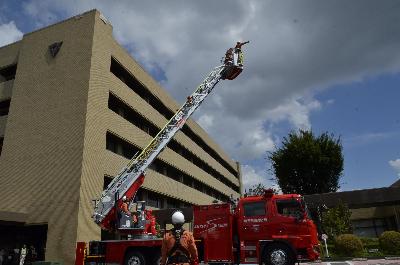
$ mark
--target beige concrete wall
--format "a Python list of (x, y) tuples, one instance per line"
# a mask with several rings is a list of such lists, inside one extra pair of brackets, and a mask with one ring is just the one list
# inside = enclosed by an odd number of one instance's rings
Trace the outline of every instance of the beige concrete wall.
[(83, 162), (82, 174), (80, 192), (79, 208), (77, 241), (81, 241), (100, 240), (100, 228), (96, 225), (91, 217), (93, 213), (93, 207), (92, 200), (99, 198), (103, 189), (104, 175), (104, 170), (106, 159), (105, 155), (106, 149), (106, 133), (107, 129), (106, 125), (105, 116), (108, 111), (108, 97), (109, 83), (108, 78), (110, 69), (111, 57), (112, 28), (109, 24), (105, 24), (99, 17), (101, 13), (97, 12), (94, 25), (94, 32), (91, 61), (89, 87), (88, 100), (86, 118), (86, 125), (84, 139)]
[(14, 43), (13, 43), (6, 46), (0, 47), (0, 68), (2, 68), (6, 66), (11, 65), (17, 62), (18, 60), (18, 56), (21, 46), (21, 41), (18, 42)]
[[(350, 219), (353, 220), (366, 219), (379, 218), (383, 218), (387, 217), (396, 216), (396, 206), (382, 206), (380, 207), (361, 208), (357, 209), (351, 209), (351, 215)], [(400, 208), (398, 205), (397, 208), (397, 212), (398, 210), (399, 212)]]
[(242, 176), (241, 167), (239, 162), (236, 162), (236, 168), (238, 173), (239, 179), (239, 188), (240, 194), (243, 194), (244, 193), (243, 189), (243, 185)]
[[(22, 42), (5, 47), (10, 53), (5, 57), (0, 56), (0, 64), (9, 64), (14, 62), (18, 53), (17, 75), (14, 82), (12, 100), (8, 117), (3, 150), (0, 160), (0, 181), (2, 188), (0, 195), (0, 211), (9, 211), (17, 213), (27, 214), (27, 224), (48, 223), (48, 229), (46, 251), (46, 259), (62, 261), (66, 264), (73, 264), (77, 225), (79, 191), (82, 168), (82, 154), (89, 80), (94, 17), (92, 13), (78, 19), (74, 18), (24, 36)], [(63, 40), (62, 48), (54, 59), (49, 53), (48, 45)]]

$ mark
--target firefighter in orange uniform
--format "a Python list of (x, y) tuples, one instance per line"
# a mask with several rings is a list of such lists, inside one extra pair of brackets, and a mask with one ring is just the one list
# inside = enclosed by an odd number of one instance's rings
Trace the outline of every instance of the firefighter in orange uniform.
[(121, 211), (126, 215), (131, 216), (131, 212), (129, 211), (128, 204), (128, 200), (126, 196), (123, 196), (122, 201), (122, 203), (120, 207)]
[(120, 209), (125, 215), (130, 216), (132, 217), (132, 221), (134, 224), (138, 222), (136, 214), (132, 214), (129, 210), (128, 203), (129, 202), (126, 196), (123, 196), (122, 201), (122, 205), (121, 203)]
[(162, 254), (161, 265), (183, 264), (188, 265), (198, 265), (198, 255), (196, 246), (194, 238), (192, 233), (184, 230), (182, 227), (185, 221), (184, 216), (181, 211), (176, 211), (172, 216), (172, 223), (174, 226), (173, 230), (167, 232), (164, 236), (161, 250)]

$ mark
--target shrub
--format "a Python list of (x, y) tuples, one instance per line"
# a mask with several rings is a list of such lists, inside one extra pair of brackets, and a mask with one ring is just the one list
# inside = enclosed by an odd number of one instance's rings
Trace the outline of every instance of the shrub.
[(340, 255), (347, 256), (356, 256), (362, 253), (363, 251), (363, 245), (360, 239), (354, 235), (352, 234), (343, 234), (338, 236), (335, 240), (335, 252)]
[(333, 239), (337, 236), (341, 234), (348, 234), (352, 233), (352, 226), (350, 220), (351, 212), (346, 204), (340, 201), (337, 206), (326, 211), (322, 215), (322, 223), (323, 229), (328, 236), (329, 239)]
[(362, 241), (363, 246), (366, 250), (371, 249), (379, 249), (380, 247), (379, 240), (378, 238), (374, 238), (360, 237), (361, 243)]
[(384, 231), (379, 238), (379, 242), (381, 248), (385, 254), (400, 254), (400, 233), (395, 231)]

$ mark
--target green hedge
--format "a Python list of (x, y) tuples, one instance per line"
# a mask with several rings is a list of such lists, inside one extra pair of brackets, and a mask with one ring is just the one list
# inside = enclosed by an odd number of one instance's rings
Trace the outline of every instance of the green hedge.
[(350, 257), (354, 257), (360, 255), (362, 255), (363, 251), (363, 245), (361, 240), (356, 236), (352, 234), (344, 234), (337, 237), (336, 237), (334, 245), (335, 247), (335, 251), (338, 255)]
[(400, 254), (400, 233), (395, 231), (384, 231), (379, 238), (379, 242), (381, 248), (385, 254), (396, 254), (394, 255)]
[(359, 238), (362, 242), (364, 247), (379, 247), (379, 239), (374, 237), (359, 237)]
[[(400, 233), (395, 231), (386, 231), (378, 238), (368, 238), (362, 237), (358, 238), (357, 236), (350, 234), (344, 234), (339, 236), (334, 239), (332, 243), (328, 243), (329, 254), (331, 258), (360, 257), (383, 257), (386, 255), (400, 255)], [(325, 247), (324, 243), (320, 241), (321, 245), (321, 257), (326, 259)]]

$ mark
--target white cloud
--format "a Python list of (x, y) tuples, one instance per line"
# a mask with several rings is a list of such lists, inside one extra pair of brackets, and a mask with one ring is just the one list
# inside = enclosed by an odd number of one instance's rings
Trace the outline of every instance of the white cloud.
[(334, 84), (359, 81), (366, 77), (400, 70), (400, 41), (398, 17), (400, 6), (394, 1), (353, 0), (348, 2), (345, 9), (340, 2), (311, 0), (297, 1), (230, 0), (212, 1), (185, 1), (184, 5), (179, 1), (124, 1), (89, 0), (85, 1), (69, 0), (24, 1), (25, 13), (40, 24), (52, 23), (56, 14), (75, 15), (93, 8), (101, 10), (112, 23), (117, 40), (131, 51), (133, 56), (150, 71), (156, 66), (164, 71), (165, 80), (160, 83), (181, 103), (212, 68), (218, 64), (226, 49), (239, 40), (251, 40), (244, 49), (246, 66), (243, 72), (236, 80), (221, 82), (195, 117), (230, 155), (241, 161), (259, 158), (273, 147), (275, 138), (265, 125), (286, 121), (296, 128), (310, 128), (310, 114), (324, 107), (312, 95)]
[(214, 122), (214, 117), (206, 114), (202, 115), (201, 115), (199, 119), (197, 121), (203, 129), (207, 131), (213, 126)]
[(317, 110), (321, 109), (321, 105), (319, 101), (315, 100), (305, 103), (301, 103), (297, 100), (292, 99), (292, 100), (280, 105), (273, 109), (267, 112), (266, 119), (272, 122), (278, 122), (283, 120), (287, 120), (291, 122), (294, 127), (298, 129), (311, 129), (311, 124), (309, 118), (311, 111)]
[(249, 165), (242, 165), (241, 169), (242, 171), (242, 179), (243, 189), (247, 190), (253, 186), (261, 183), (262, 184), (267, 188), (274, 187), (276, 186), (268, 179), (267, 178), (267, 174), (263, 170), (257, 169)]
[(395, 159), (397, 160), (391, 160), (389, 161), (389, 165), (396, 171), (399, 177), (400, 177), (400, 159)]
[(13, 20), (8, 23), (2, 24), (0, 26), (0, 47), (12, 43), (21, 39), (23, 35), (23, 34), (16, 26)]
[(334, 99), (330, 99), (326, 101), (327, 106), (328, 105), (331, 105), (335, 103), (335, 100)]

